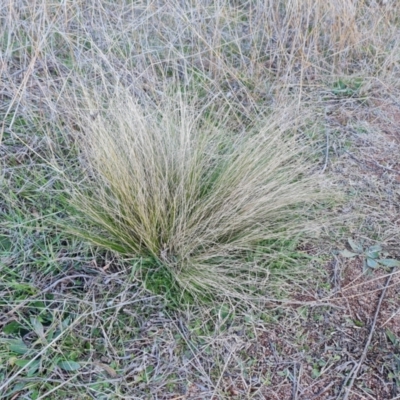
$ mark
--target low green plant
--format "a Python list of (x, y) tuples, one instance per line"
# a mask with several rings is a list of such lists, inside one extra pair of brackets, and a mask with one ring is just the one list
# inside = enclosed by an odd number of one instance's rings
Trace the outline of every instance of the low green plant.
[(363, 262), (364, 268), (364, 272), (369, 272), (373, 269), (381, 267), (400, 267), (400, 261), (395, 259), (387, 258), (387, 254), (383, 251), (382, 246), (378, 244), (376, 245), (365, 247), (361, 244), (356, 242), (352, 239), (348, 237), (348, 243), (352, 251), (346, 249), (339, 252), (343, 257), (348, 258), (361, 257)]
[(358, 95), (362, 87), (363, 83), (362, 78), (344, 79), (340, 78), (333, 83), (332, 93), (336, 96), (341, 97), (354, 97)]

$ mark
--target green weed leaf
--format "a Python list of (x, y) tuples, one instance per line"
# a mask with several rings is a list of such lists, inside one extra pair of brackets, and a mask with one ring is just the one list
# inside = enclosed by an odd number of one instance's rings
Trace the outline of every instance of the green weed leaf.
[(353, 239), (349, 238), (348, 237), (348, 242), (350, 246), (354, 252), (358, 253), (358, 254), (363, 252), (363, 250), (362, 246), (354, 241)]
[(62, 369), (66, 371), (75, 371), (80, 369), (81, 367), (82, 366), (78, 363), (73, 361), (59, 361), (57, 365)]
[(30, 364), (31, 360), (25, 359), (18, 359), (20, 360), (16, 360), (14, 364), (20, 367), (25, 367), (29, 362)]
[(342, 251), (340, 251), (340, 253), (341, 255), (346, 258), (352, 258), (360, 254), (352, 252), (351, 252), (346, 249)]
[(367, 251), (366, 253), (366, 257), (369, 258), (373, 259), (377, 259), (379, 256), (380, 255), (379, 252), (373, 251)]
[(398, 341), (397, 337), (391, 330), (387, 329), (386, 330), (386, 334), (389, 339), (392, 343), (394, 345), (396, 345)]
[(313, 376), (311, 377), (315, 379), (318, 378), (320, 375), (320, 369), (319, 371), (318, 367), (314, 367), (312, 370), (311, 375)]
[(367, 266), (371, 268), (377, 268), (379, 265), (375, 260), (371, 258), (367, 258)]
[(32, 328), (37, 335), (41, 338), (43, 338), (45, 337), (44, 332), (44, 328), (41, 322), (36, 318), (33, 318), (33, 316), (30, 320), (32, 327)]
[(10, 335), (14, 334), (18, 334), (22, 331), (20, 330), (26, 330), (28, 329), (19, 323), (20, 322), (15, 321), (11, 321), (10, 323), (3, 327), (3, 333)]
[(378, 252), (378, 253), (382, 251), (382, 247), (379, 245), (373, 245), (375, 246), (370, 246), (368, 249), (368, 251), (373, 252)]
[(25, 354), (30, 350), (22, 340), (15, 340), (11, 341), (10, 340), (9, 347), (10, 351), (11, 351), (18, 354)]
[(382, 259), (377, 261), (383, 266), (390, 267), (400, 267), (400, 262), (399, 260), (391, 259)]
[(27, 377), (31, 377), (35, 375), (35, 374), (38, 370), (40, 366), (40, 359), (36, 359), (38, 360), (34, 360), (29, 367), (27, 374)]

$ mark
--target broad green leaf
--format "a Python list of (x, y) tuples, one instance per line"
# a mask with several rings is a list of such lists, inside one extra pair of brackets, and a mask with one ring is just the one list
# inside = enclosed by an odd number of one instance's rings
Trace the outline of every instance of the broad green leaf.
[(46, 341), (50, 341), (54, 338), (54, 334), (56, 329), (54, 328), (49, 328), (46, 332)]
[(375, 251), (370, 251), (366, 252), (367, 259), (368, 258), (377, 259), (379, 257), (380, 253), (381, 252)]
[(39, 392), (37, 390), (33, 390), (31, 393), (31, 399), (34, 400), (38, 399), (39, 397)]
[(399, 260), (391, 259), (382, 259), (377, 261), (383, 266), (392, 267), (400, 267), (400, 262)]
[(361, 245), (357, 243), (350, 238), (348, 238), (348, 242), (353, 251), (355, 251), (357, 253), (362, 253), (363, 249)]
[(37, 360), (34, 360), (30, 366), (29, 366), (27, 374), (27, 377), (32, 377), (38, 371), (40, 364), (40, 359), (35, 359)]
[(63, 329), (63, 330), (67, 328), (69, 326), (71, 322), (70, 317), (68, 317), (64, 319), (61, 324)]
[(18, 322), (16, 321), (11, 321), (10, 323), (4, 326), (3, 331), (6, 334), (16, 334), (20, 332), (21, 330), (26, 329), (25, 327)]
[(10, 351), (11, 351), (18, 354), (24, 354), (28, 352), (30, 350), (22, 340), (16, 340), (11, 342), (10, 341), (9, 347)]
[(36, 318), (33, 318), (33, 316), (30, 320), (34, 331), (40, 338), (44, 338), (45, 337), (44, 332), (44, 328), (41, 322)]
[(367, 263), (368, 267), (373, 268), (375, 268), (379, 266), (379, 265), (375, 260), (371, 258), (367, 258)]
[(37, 308), (44, 309), (46, 307), (44, 302), (42, 301), (34, 301), (30, 303), (30, 306)]
[(313, 368), (311, 374), (314, 379), (319, 377), (320, 376), (320, 372), (318, 368)]
[(374, 246), (370, 246), (368, 249), (368, 251), (373, 252), (380, 252), (382, 251), (382, 247), (379, 245), (372, 245)]
[(29, 362), (30, 364), (31, 360), (25, 359), (19, 359), (14, 362), (14, 364), (20, 367), (25, 367)]
[(81, 367), (82, 366), (78, 363), (74, 361), (59, 361), (57, 365), (62, 369), (66, 371), (75, 371), (80, 369)]
[(389, 339), (392, 343), (394, 345), (396, 345), (398, 341), (397, 337), (396, 336), (391, 330), (387, 329), (386, 330), (386, 334)]
[(346, 249), (344, 250), (339, 252), (343, 257), (348, 258), (352, 258), (359, 255), (358, 253), (354, 253), (349, 251)]
[(14, 385), (14, 386), (10, 392), (8, 392), (8, 395), (10, 395), (14, 394), (18, 392), (21, 392), (22, 390), (26, 390), (27, 386), (27, 383), (25, 382), (21, 382)]

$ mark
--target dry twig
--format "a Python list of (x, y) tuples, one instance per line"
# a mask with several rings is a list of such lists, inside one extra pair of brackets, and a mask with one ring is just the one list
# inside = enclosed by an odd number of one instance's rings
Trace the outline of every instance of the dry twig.
[(345, 388), (345, 392), (343, 400), (348, 400), (351, 390), (358, 375), (359, 370), (364, 362), (367, 354), (369, 345), (370, 345), (375, 328), (378, 316), (380, 311), (381, 305), (386, 293), (393, 275), (395, 268), (393, 268), (390, 274), (387, 279), (386, 283), (382, 291), (377, 307), (373, 321), (368, 338), (364, 347), (363, 352), (358, 362), (354, 366), (352, 370), (346, 380), (345, 385), (350, 378), (350, 382), (347, 388)]

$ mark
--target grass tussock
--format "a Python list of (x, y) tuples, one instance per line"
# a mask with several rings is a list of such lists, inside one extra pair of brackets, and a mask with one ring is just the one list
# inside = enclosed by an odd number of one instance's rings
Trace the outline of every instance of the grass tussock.
[(206, 108), (201, 109), (183, 95), (172, 97), (161, 106), (142, 105), (129, 95), (121, 93), (110, 101), (106, 108), (98, 110), (94, 102), (88, 100), (79, 115), (79, 145), (83, 178), (71, 188), (71, 202), (82, 217), (72, 230), (96, 244), (130, 257), (141, 257), (147, 271), (161, 270), (181, 292), (193, 295), (216, 294), (233, 297), (242, 297), (257, 293), (265, 295), (271, 265), (282, 266), (277, 260), (290, 259), (289, 249), (281, 246), (283, 242), (293, 239), (311, 228), (312, 208), (316, 200), (326, 197), (326, 192), (321, 191), (318, 175), (312, 173), (311, 152), (306, 148), (304, 137), (295, 130), (295, 122), (283, 122), (284, 114), (271, 116), (242, 134), (233, 134), (227, 130), (229, 118), (221, 112), (210, 118)]

